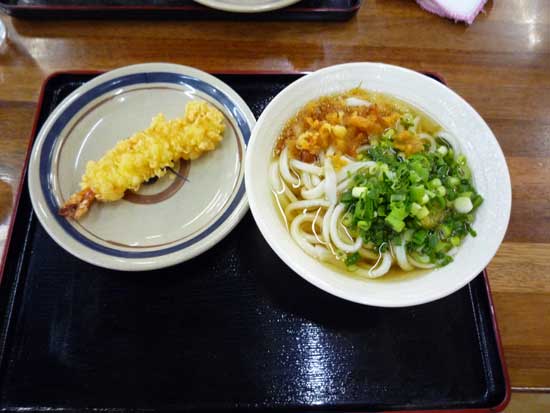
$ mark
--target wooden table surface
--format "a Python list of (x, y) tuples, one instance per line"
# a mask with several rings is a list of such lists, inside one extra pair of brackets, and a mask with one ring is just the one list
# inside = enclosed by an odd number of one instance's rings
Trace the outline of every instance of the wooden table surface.
[(8, 32), (8, 41), (0, 49), (0, 253), (3, 248), (26, 150), (41, 83), (50, 72), (65, 69), (110, 69), (129, 64), (151, 61), (165, 61), (193, 66), (208, 71), (241, 70), (272, 70), (295, 71), (312, 70), (334, 64), (353, 61), (381, 61), (420, 70), (436, 71), (444, 76), (451, 87), (473, 105), (494, 131), (505, 153), (512, 178), (513, 202), (511, 221), (505, 240), (488, 269), (512, 387), (519, 389), (550, 390), (550, 0), (512, 0), (490, 1), (472, 26), (456, 24), (424, 12), (411, 0), (367, 0), (355, 19), (344, 23), (267, 22), (103, 21), (23, 21), (2, 16)]

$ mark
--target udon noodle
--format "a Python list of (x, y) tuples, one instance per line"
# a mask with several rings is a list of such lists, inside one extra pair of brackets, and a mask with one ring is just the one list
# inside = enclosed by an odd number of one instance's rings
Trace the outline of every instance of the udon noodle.
[(474, 211), (481, 203), (482, 199), (473, 188), (465, 158), (456, 155), (452, 144), (453, 138), (425, 115), (400, 101), (360, 89), (353, 89), (340, 94), (320, 98), (307, 104), (285, 126), (277, 142), (269, 171), (270, 183), (276, 204), (291, 235), (301, 249), (315, 259), (337, 266), (341, 270), (374, 279), (387, 274), (394, 265), (404, 271), (416, 269), (429, 269), (449, 264), (464, 236), (476, 233), (471, 227)]

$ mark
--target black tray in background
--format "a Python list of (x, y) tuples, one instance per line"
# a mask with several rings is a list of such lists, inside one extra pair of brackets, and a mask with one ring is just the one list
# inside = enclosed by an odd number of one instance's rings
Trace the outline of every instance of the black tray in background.
[(213, 19), (236, 20), (300, 20), (343, 21), (352, 18), (360, 8), (362, 0), (304, 0), (294, 5), (278, 10), (262, 13), (234, 13), (221, 11), (203, 6), (191, 0), (0, 0), (0, 10), (12, 16), (26, 18), (148, 18)]
[[(0, 290), (1, 341), (0, 356), (0, 409), (4, 411), (101, 409), (109, 412), (133, 410), (234, 411), (314, 412), (319, 411), (378, 411), (452, 409), (481, 412), (502, 410), (508, 401), (509, 388), (486, 277), (481, 273), (474, 281), (449, 297), (424, 305), (398, 309), (385, 309), (359, 305), (338, 299), (310, 285), (284, 265), (264, 241), (249, 213), (220, 244), (191, 261), (166, 269), (142, 273), (121, 273), (89, 265), (61, 249), (46, 233), (34, 216), (25, 179), (13, 224)], [(246, 100), (257, 117), (273, 96), (300, 75), (218, 75)], [(57, 74), (46, 81), (38, 108), (38, 128), (62, 98), (92, 77), (87, 74)]]

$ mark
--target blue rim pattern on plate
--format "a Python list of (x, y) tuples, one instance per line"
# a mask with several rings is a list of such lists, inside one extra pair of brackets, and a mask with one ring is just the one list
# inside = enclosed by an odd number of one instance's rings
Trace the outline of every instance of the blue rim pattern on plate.
[(249, 140), (251, 131), (245, 116), (226, 94), (206, 82), (190, 76), (167, 72), (153, 72), (149, 73), (139, 73), (122, 76), (108, 81), (91, 89), (78, 98), (72, 103), (61, 114), (52, 126), (44, 140), (44, 149), (40, 155), (40, 185), (49, 209), (56, 221), (69, 235), (82, 244), (96, 251), (110, 255), (125, 258), (147, 258), (156, 257), (172, 253), (186, 248), (205, 238), (230, 216), (245, 195), (244, 179), (240, 186), (236, 196), (222, 216), (197, 236), (189, 240), (174, 246), (158, 251), (143, 251), (137, 252), (123, 251), (103, 246), (84, 237), (65, 219), (58, 215), (59, 207), (53, 193), (50, 174), (54, 154), (55, 142), (69, 121), (86, 105), (98, 97), (118, 88), (147, 83), (167, 83), (183, 85), (196, 89), (210, 96), (221, 104), (234, 118), (246, 144)]

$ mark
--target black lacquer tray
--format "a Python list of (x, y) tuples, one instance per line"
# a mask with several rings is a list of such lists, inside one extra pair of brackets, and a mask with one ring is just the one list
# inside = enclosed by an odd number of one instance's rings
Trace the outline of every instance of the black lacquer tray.
[(302, 20), (339, 21), (348, 20), (359, 10), (362, 0), (303, 0), (296, 4), (282, 9), (263, 13), (238, 13), (224, 12), (203, 6), (191, 0), (0, 0), (0, 10), (17, 17), (38, 18), (62, 18), (69, 17), (92, 18), (161, 18), (202, 19), (255, 20)]
[[(4, 259), (3, 277), (0, 286), (1, 343), (0, 354), (0, 409), (4, 411), (70, 411), (91, 409), (109, 412), (144, 410), (211, 411), (344, 412), (461, 410), (471, 412), (501, 411), (509, 399), (509, 386), (486, 275), (482, 274), (458, 292), (435, 302), (410, 308), (386, 309), (358, 305), (333, 297), (300, 279), (273, 253), (260, 234), (250, 214), (217, 246), (191, 261), (166, 269), (142, 273), (123, 273), (92, 266), (66, 253), (48, 236), (33, 214), (24, 172)], [(219, 74), (247, 101), (257, 117), (272, 97), (301, 74)], [(45, 82), (38, 107), (36, 122), (32, 138), (59, 101), (94, 75), (76, 72), (55, 74)]]

